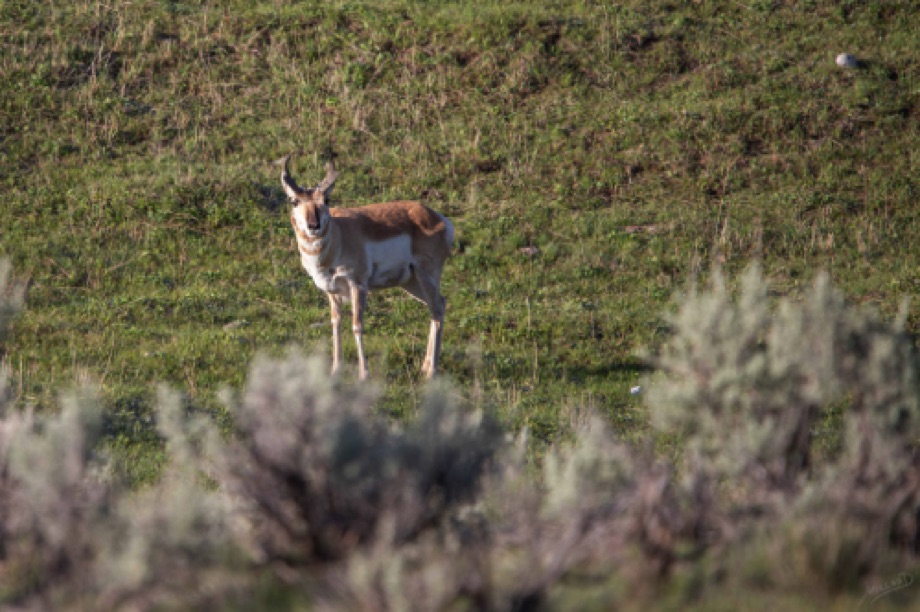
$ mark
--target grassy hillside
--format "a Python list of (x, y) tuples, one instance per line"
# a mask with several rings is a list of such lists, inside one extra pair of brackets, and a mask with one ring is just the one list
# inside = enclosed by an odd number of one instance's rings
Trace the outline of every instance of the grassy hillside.
[[(734, 271), (757, 257), (778, 293), (794, 295), (823, 268), (852, 300), (894, 317), (903, 300), (920, 291), (920, 146), (920, 11), (909, 2), (571, 2), (492, 4), (405, 1), (320, 3), (147, 1), (68, 3), (0, 3), (0, 212), (0, 250), (31, 283), (25, 307), (6, 341), (5, 356), (19, 401), (42, 408), (53, 406), (59, 389), (87, 382), (101, 385), (106, 435), (132, 479), (148, 480), (156, 473), (158, 438), (152, 425), (153, 383), (164, 382), (186, 393), (192, 406), (226, 423), (220, 387), (239, 387), (256, 352), (279, 353), (290, 344), (329, 349), (327, 303), (300, 266), (277, 173), (267, 162), (296, 149), (295, 176), (309, 184), (322, 177), (321, 151), (331, 145), (339, 154), (338, 205), (417, 198), (453, 218), (460, 242), (442, 285), (449, 303), (442, 368), (471, 403), (491, 409), (512, 429), (527, 424), (538, 440), (552, 440), (566, 425), (568, 408), (595, 404), (620, 433), (637, 432), (647, 420), (639, 399), (629, 393), (643, 368), (636, 351), (660, 343), (672, 294), (715, 261)], [(428, 320), (422, 307), (394, 291), (371, 296), (366, 337), (372, 376), (384, 393), (378, 408), (400, 419), (416, 413)], [(833, 58), (845, 50), (863, 60), (857, 69), (838, 69)], [(920, 309), (909, 309), (907, 330), (920, 331)], [(354, 360), (353, 343), (346, 337), (346, 360)]]
[[(159, 1), (40, 3), (0, 2), (0, 473), (0, 603), (28, 608), (116, 608), (541, 609), (893, 608), (916, 601), (920, 534), (920, 405), (916, 345), (920, 308), (902, 304), (920, 291), (920, 10), (911, 2), (766, 1), (474, 3), (393, 1), (324, 3)], [(449, 303), (442, 368), (454, 385), (430, 390), (418, 374), (428, 330), (425, 309), (396, 292), (372, 295), (366, 324), (373, 387), (331, 384), (319, 364), (289, 346), (329, 352), (327, 301), (300, 267), (276, 168), (268, 162), (296, 149), (296, 177), (308, 185), (323, 175), (322, 150), (339, 153), (338, 205), (417, 197), (455, 220), (459, 242), (442, 284)], [(708, 291), (672, 298), (716, 263), (744, 285), (737, 301), (717, 280)], [(670, 339), (655, 374), (632, 396), (648, 366), (639, 355)], [(507, 436), (526, 427), (542, 455), (539, 466)], [(881, 321), (842, 302), (820, 270), (855, 304), (880, 310)], [(9, 281), (5, 260), (29, 286), (19, 315), (20, 283)], [(756, 259), (768, 280), (734, 274)], [(860, 58), (855, 69), (834, 64), (841, 51)]]

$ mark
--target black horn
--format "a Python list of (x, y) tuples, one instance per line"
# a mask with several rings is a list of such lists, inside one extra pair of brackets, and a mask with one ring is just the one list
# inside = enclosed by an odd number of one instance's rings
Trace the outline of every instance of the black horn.
[(316, 188), (328, 197), (338, 176), (338, 173), (335, 169), (333, 157), (332, 158), (331, 154), (326, 164), (326, 176)]
[(303, 194), (304, 190), (298, 185), (291, 175), (289, 169), (289, 161), (293, 154), (291, 153), (273, 163), (277, 166), (282, 166), (282, 171), (281, 180), (284, 189), (289, 198), (293, 200), (299, 195)]

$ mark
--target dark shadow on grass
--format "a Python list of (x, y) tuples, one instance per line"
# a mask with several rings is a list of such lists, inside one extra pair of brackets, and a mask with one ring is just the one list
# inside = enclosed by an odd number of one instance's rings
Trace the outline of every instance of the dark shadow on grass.
[(652, 372), (655, 368), (650, 363), (636, 359), (633, 360), (615, 361), (593, 365), (585, 365), (565, 368), (565, 373), (568, 378), (575, 382), (582, 382), (590, 378), (602, 377), (616, 374), (631, 373), (635, 374)]
[(283, 189), (279, 186), (274, 186), (262, 183), (254, 183), (254, 186), (260, 197), (257, 202), (258, 207), (270, 213), (275, 214), (287, 207), (287, 199)]
[(122, 437), (134, 440), (158, 440), (159, 436), (156, 430), (155, 417), (155, 397), (152, 391), (144, 389), (132, 389), (123, 391), (111, 404), (107, 405), (103, 413), (102, 430), (104, 437), (111, 439)]

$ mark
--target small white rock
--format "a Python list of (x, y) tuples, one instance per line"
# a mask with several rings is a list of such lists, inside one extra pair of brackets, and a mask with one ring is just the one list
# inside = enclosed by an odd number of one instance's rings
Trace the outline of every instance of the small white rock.
[(633, 395), (636, 395), (640, 393), (642, 389), (641, 390), (641, 386), (635, 386), (630, 389), (630, 393)]
[(856, 68), (858, 65), (858, 61), (856, 57), (848, 53), (842, 53), (836, 56), (836, 63), (839, 67), (844, 68)]

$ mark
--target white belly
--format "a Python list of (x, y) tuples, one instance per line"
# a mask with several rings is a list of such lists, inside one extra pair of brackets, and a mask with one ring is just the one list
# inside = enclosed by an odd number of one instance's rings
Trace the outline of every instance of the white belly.
[(392, 238), (381, 241), (373, 241), (365, 243), (365, 251), (368, 268), (367, 285), (368, 289), (376, 289), (402, 285), (411, 278), (413, 261), (410, 236), (406, 235)]

